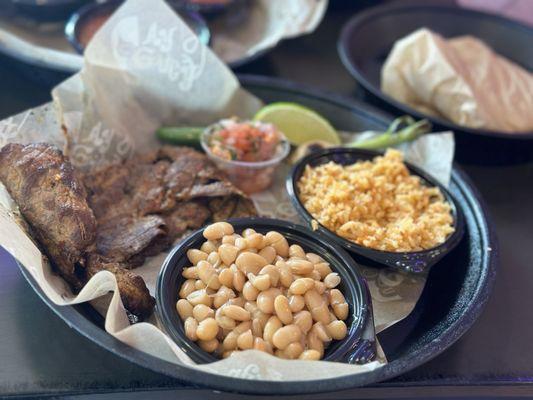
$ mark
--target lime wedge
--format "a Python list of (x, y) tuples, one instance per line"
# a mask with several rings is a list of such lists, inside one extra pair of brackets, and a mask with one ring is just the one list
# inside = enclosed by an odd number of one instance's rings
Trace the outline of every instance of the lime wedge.
[(295, 145), (299, 145), (309, 141), (320, 140), (336, 145), (341, 143), (340, 139), (336, 131), (326, 119), (318, 114), (314, 111), (298, 104), (285, 102), (278, 102), (269, 104), (258, 111), (254, 117), (254, 121), (259, 121), (273, 124), (281, 131), (282, 131), (290, 142)]

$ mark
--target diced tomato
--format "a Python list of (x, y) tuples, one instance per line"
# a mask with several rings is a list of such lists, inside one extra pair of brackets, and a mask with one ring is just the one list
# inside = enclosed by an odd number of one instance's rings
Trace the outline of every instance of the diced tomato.
[(269, 124), (246, 122), (238, 122), (230, 120), (220, 122), (223, 126), (221, 130), (213, 133), (210, 144), (211, 149), (218, 155), (224, 158), (250, 162), (264, 161), (273, 157), (276, 151), (276, 147), (280, 142), (282, 136), (273, 125)]

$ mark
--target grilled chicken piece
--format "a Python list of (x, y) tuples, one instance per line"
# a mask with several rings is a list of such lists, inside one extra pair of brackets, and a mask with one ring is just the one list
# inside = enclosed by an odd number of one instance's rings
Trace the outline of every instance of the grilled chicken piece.
[(29, 223), (36, 238), (55, 265), (61, 276), (77, 290), (83, 285), (83, 255), (87, 248), (94, 242), (96, 230), (96, 222), (92, 211), (87, 204), (85, 190), (70, 162), (65, 158), (60, 150), (51, 145), (38, 143), (29, 145), (9, 144), (0, 149), (0, 179), (18, 206), (23, 216)]

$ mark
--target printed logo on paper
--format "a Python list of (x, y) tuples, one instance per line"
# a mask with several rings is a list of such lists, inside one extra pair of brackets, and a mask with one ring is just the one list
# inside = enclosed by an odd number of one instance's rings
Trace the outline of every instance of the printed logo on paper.
[(70, 157), (74, 165), (83, 168), (91, 167), (113, 162), (118, 162), (130, 156), (133, 152), (134, 147), (131, 139), (126, 135), (118, 135), (114, 129), (110, 128), (105, 128), (101, 122), (98, 122), (90, 131), (86, 137), (82, 138), (78, 137), (73, 140), (74, 144), (71, 149)]
[(167, 77), (169, 81), (176, 83), (176, 87), (182, 91), (188, 91), (192, 88), (193, 84), (200, 76), (205, 68), (206, 58), (206, 49), (197, 38), (185, 25), (175, 26), (169, 28), (160, 26), (157, 22), (152, 22), (145, 31), (140, 28), (139, 17), (134, 16), (125, 18), (118, 22), (112, 33), (111, 40), (114, 56), (122, 64), (134, 70), (152, 70)]
[(267, 369), (266, 374), (263, 374), (259, 365), (255, 364), (249, 364), (243, 368), (233, 368), (228, 371), (227, 375), (233, 377), (243, 379), (258, 380), (267, 378), (273, 380), (282, 380), (282, 374), (277, 371), (273, 369)]
[(18, 134), (18, 124), (15, 123), (13, 117), (11, 117), (6, 119), (0, 123), (0, 146), (9, 143), (11, 139), (14, 139)]

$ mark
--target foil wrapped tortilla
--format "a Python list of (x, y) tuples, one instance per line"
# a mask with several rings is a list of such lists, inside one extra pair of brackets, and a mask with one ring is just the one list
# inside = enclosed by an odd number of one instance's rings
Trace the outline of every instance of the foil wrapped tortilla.
[(395, 99), (416, 109), (422, 113), (450, 120), (456, 124), (472, 128), (492, 130), (512, 133), (533, 131), (533, 74), (507, 59), (497, 54), (479, 39), (469, 36), (446, 39), (428, 29), (422, 28), (396, 42), (381, 71), (381, 90)]

